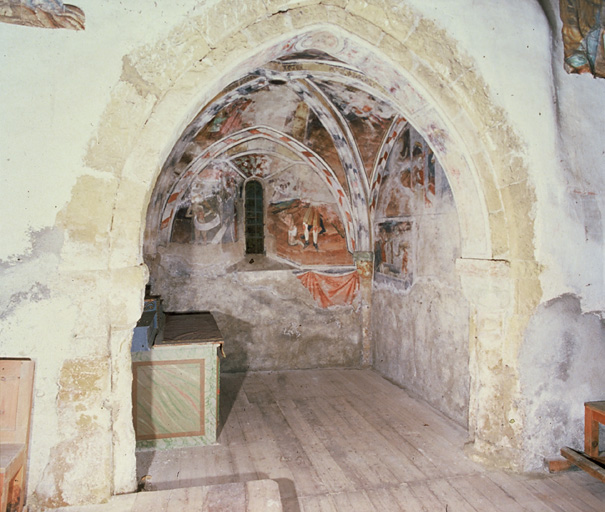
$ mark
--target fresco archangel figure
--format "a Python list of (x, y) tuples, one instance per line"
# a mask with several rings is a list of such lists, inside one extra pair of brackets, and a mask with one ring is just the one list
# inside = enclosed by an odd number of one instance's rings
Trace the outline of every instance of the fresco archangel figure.
[(563, 24), (562, 33), (564, 45), (565, 67), (569, 73), (591, 73), (596, 77), (605, 77), (605, 0), (560, 0), (560, 13)]
[(73, 5), (65, 4), (60, 0), (0, 0), (0, 22), (43, 28), (65, 28), (75, 30), (84, 30), (85, 24), (85, 16), (83, 11), (79, 8)]

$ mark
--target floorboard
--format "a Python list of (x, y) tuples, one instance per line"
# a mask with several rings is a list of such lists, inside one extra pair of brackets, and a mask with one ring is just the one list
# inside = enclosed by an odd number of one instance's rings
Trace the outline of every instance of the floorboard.
[[(278, 484), (282, 507), (285, 512), (374, 512), (402, 511), (409, 512), (586, 512), (605, 511), (605, 485), (582, 472), (574, 471), (554, 475), (522, 476), (490, 471), (467, 458), (463, 450), (468, 435), (462, 428), (431, 407), (369, 370), (306, 370), (222, 375), (221, 383), (220, 431), (217, 445), (184, 450), (137, 454), (138, 475), (151, 474), (153, 487), (159, 489), (272, 480)], [(179, 510), (203, 510), (192, 507), (191, 502), (204, 498), (198, 488), (190, 493), (162, 496), (162, 500), (172, 499)], [(149, 511), (148, 499), (143, 492), (135, 505), (137, 510)], [(162, 507), (172, 505), (161, 502)]]

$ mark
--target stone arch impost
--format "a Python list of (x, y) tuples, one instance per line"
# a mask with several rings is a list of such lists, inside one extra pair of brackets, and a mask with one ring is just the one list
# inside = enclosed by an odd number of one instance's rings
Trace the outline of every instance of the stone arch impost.
[(515, 265), (506, 260), (457, 259), (456, 269), (460, 278), (463, 292), (470, 304), (469, 327), (469, 372), (470, 378), (468, 427), (470, 442), (467, 446), (469, 454), (479, 461), (508, 469), (519, 470), (522, 451), (520, 443), (523, 425), (523, 414), (520, 408), (520, 394), (517, 370), (515, 343), (510, 342), (517, 314), (516, 299), (518, 288), (518, 278), (515, 274)]

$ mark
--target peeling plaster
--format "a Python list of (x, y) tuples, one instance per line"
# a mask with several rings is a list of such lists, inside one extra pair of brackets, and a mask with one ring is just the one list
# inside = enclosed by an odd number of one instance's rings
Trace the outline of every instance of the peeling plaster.
[(0, 261), (0, 278), (2, 285), (0, 292), (0, 321), (8, 318), (22, 303), (37, 302), (50, 298), (51, 294), (50, 284), (53, 274), (57, 269), (59, 262), (59, 254), (64, 240), (60, 229), (46, 228), (36, 232), (30, 232), (31, 250), (23, 255), (15, 256), (5, 262)]

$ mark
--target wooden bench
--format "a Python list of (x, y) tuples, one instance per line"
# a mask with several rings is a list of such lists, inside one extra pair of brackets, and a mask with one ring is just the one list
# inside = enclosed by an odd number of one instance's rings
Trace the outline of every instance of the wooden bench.
[(32, 400), (34, 368), (34, 363), (30, 360), (8, 359), (0, 359), (0, 512), (13, 511), (22, 512), (25, 500), (25, 489), (30, 420)]

